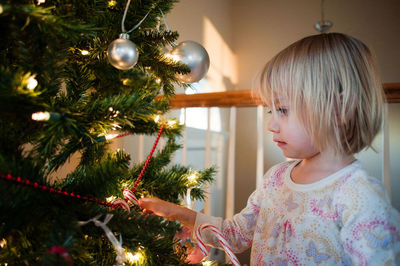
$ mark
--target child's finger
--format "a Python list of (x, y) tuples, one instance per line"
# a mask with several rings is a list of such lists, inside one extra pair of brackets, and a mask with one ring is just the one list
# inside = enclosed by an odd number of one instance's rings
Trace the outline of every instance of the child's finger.
[(146, 202), (145, 198), (141, 198), (141, 200), (140, 198), (138, 202), (140, 207), (140, 208), (144, 209), (142, 210), (146, 209)]
[(147, 209), (143, 209), (142, 212), (145, 213), (149, 214), (150, 213), (154, 213), (152, 211)]

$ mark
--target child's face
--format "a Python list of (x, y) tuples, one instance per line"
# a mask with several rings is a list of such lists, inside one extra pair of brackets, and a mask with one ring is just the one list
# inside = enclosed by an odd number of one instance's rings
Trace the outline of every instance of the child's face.
[(274, 111), (271, 102), (266, 105), (271, 111), (271, 117), (267, 124), (268, 128), (273, 134), (273, 140), (281, 149), (286, 157), (290, 158), (305, 159), (310, 158), (318, 154), (319, 152), (312, 143), (310, 137), (304, 128), (299, 122), (294, 113), (290, 111), (289, 104), (287, 100), (280, 98), (279, 101), (275, 102)]

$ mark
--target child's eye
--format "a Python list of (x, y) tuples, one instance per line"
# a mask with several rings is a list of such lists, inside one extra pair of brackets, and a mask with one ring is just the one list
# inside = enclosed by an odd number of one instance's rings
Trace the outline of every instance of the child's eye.
[(283, 115), (287, 115), (288, 113), (288, 109), (286, 108), (278, 108), (276, 111), (281, 114)]

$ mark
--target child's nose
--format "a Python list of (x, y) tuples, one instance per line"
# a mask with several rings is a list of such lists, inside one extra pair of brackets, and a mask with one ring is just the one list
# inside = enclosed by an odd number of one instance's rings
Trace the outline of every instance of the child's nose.
[(279, 132), (279, 126), (277, 122), (274, 118), (273, 116), (273, 114), (269, 120), (268, 120), (267, 124), (267, 128), (270, 132), (277, 133)]

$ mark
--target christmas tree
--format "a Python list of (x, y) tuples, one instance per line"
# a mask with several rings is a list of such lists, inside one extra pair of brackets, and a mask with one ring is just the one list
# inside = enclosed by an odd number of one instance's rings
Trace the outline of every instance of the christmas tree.
[[(143, 214), (135, 204), (128, 207), (123, 192), (129, 190), (138, 198), (144, 196), (155, 196), (178, 204), (190, 188), (192, 200), (204, 198), (203, 184), (212, 180), (213, 168), (199, 171), (195, 182), (187, 177), (194, 173), (189, 168), (171, 164), (171, 156), (180, 146), (175, 142), (181, 127), (176, 121), (163, 119), (163, 114), (169, 111), (169, 102), (177, 85), (186, 86), (179, 77), (192, 71), (185, 62), (174, 61), (163, 52), (178, 39), (178, 32), (170, 31), (161, 18), (172, 9), (175, 0), (116, 1), (112, 0), (9, 0), (0, 2), (0, 132), (1, 136), (0, 149), (0, 263), (11, 265), (110, 265), (128, 263), (143, 265), (185, 265), (186, 253), (184, 248), (174, 236), (182, 229), (179, 224), (151, 215)], [(147, 134), (158, 140), (157, 134), (167, 138), (166, 145), (147, 160), (130, 166), (130, 155), (122, 151), (113, 151), (109, 147), (111, 137), (128, 135)], [(68, 162), (69, 158), (78, 152), (79, 164), (69, 172), (65, 178), (57, 178), (57, 170)], [(112, 46), (117, 39), (125, 43), (129, 58), (119, 58), (113, 54)], [(129, 40), (118, 37), (121, 33), (129, 33)]]

